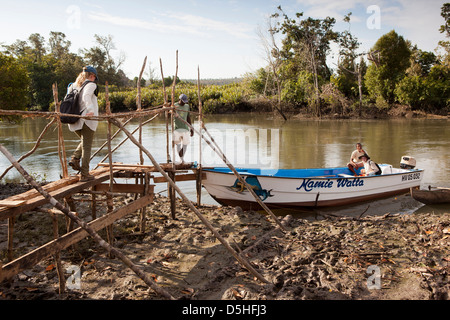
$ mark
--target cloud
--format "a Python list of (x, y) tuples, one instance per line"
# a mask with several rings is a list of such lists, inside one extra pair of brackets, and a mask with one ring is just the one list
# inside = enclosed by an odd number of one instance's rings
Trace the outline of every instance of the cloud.
[[(354, 9), (358, 6), (368, 7), (367, 1), (363, 0), (342, 0), (338, 1), (322, 0), (297, 0), (297, 3), (306, 7), (305, 14), (317, 18), (324, 18), (328, 16), (336, 18), (337, 21), (341, 21), (348, 12)], [(356, 22), (360, 21), (359, 17), (352, 16), (352, 22)]]
[(181, 15), (169, 13), (156, 15), (151, 20), (145, 20), (133, 18), (129, 18), (117, 16), (105, 13), (98, 13), (92, 12), (87, 16), (93, 20), (120, 26), (155, 31), (162, 33), (170, 33), (187, 34), (209, 38), (214, 37), (216, 32), (223, 33), (242, 39), (247, 39), (252, 37), (253, 28), (247, 24), (241, 23), (233, 23), (225, 22), (188, 14)]
[(400, 29), (402, 34), (406, 39), (411, 40), (413, 44), (418, 44), (420, 49), (431, 50), (437, 47), (438, 41), (442, 39), (442, 35), (438, 31), (440, 26), (444, 21), (440, 15), (441, 11), (442, 2), (438, 0), (420, 1), (416, 1), (398, 0), (396, 5), (382, 7), (382, 24), (390, 25), (394, 29)]

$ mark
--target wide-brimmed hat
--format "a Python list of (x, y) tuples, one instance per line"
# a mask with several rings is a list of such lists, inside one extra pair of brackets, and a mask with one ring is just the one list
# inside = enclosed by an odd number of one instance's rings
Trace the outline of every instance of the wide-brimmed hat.
[(370, 161), (370, 158), (366, 153), (359, 157), (359, 159), (360, 159), (364, 157), (366, 157), (368, 161), (369, 159)]

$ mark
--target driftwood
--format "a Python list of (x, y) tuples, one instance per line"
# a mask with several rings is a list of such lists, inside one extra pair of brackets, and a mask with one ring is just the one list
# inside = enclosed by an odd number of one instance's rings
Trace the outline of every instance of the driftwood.
[(68, 217), (82, 228), (103, 248), (108, 252), (119, 258), (123, 262), (133, 271), (153, 290), (158, 294), (168, 299), (175, 299), (172, 295), (155, 283), (127, 257), (118, 250), (103, 240), (86, 222), (82, 220), (64, 206), (54, 198), (41, 187), (35, 181), (15, 159), (9, 151), (0, 144), (0, 150), (27, 181), (31, 185), (53, 206), (64, 213)]

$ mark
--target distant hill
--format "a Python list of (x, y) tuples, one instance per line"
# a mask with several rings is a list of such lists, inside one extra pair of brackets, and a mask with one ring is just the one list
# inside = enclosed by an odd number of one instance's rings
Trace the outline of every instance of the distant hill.
[[(200, 79), (202, 85), (225, 85), (234, 83), (238, 83), (244, 80), (242, 79), (244, 78), (239, 78), (235, 77), (237, 78), (219, 79)], [(183, 81), (197, 84), (197, 79), (183, 79)]]

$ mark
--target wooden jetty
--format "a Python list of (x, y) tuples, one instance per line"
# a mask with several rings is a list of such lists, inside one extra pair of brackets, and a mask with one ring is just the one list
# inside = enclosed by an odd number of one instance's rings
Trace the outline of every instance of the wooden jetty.
[[(159, 286), (117, 249), (113, 245), (112, 226), (116, 221), (136, 212), (140, 212), (140, 231), (145, 233), (145, 223), (146, 207), (154, 201), (154, 186), (158, 183), (166, 183), (171, 204), (171, 217), (176, 218), (175, 198), (177, 193), (189, 208), (227, 249), (233, 257), (257, 279), (264, 283), (269, 283), (240, 253), (236, 252), (200, 212), (177, 185), (176, 181), (196, 181), (197, 191), (197, 204), (200, 204), (202, 182), (201, 147), (199, 157), (199, 163), (196, 167), (191, 164), (177, 165), (170, 160), (175, 158), (175, 147), (172, 142), (172, 158), (170, 155), (169, 122), (173, 123), (174, 118), (177, 114), (174, 105), (175, 79), (172, 88), (172, 103), (167, 103), (167, 95), (164, 88), (165, 104), (143, 111), (140, 101), (140, 81), (138, 81), (137, 111), (112, 114), (109, 105), (108, 85), (106, 82), (106, 114), (95, 117), (75, 117), (108, 122), (108, 132), (105, 143), (100, 149), (107, 147), (108, 162), (100, 162), (95, 169), (90, 172), (95, 179), (82, 183), (78, 175), (68, 175), (67, 160), (60, 118), (58, 97), (56, 84), (53, 88), (56, 112), (35, 112), (0, 110), (0, 116), (44, 117), (52, 119), (39, 137), (34, 148), (18, 160), (0, 143), (0, 151), (11, 161), (11, 166), (1, 177), (14, 166), (34, 189), (24, 193), (0, 201), (0, 221), (8, 219), (7, 263), (0, 262), (0, 282), (11, 279), (21, 271), (31, 268), (44, 259), (54, 257), (58, 272), (61, 294), (65, 289), (65, 280), (59, 256), (60, 251), (72, 246), (87, 236), (91, 237), (112, 256), (117, 257), (158, 294), (167, 299), (175, 298)], [(58, 153), (61, 163), (62, 179), (43, 186), (38, 185), (19, 162), (33, 153), (38, 147), (43, 135), (53, 124), (58, 126)], [(54, 238), (45, 244), (19, 257), (14, 257), (14, 230), (15, 218), (26, 212), (45, 212), (53, 217)], [(142, 126), (161, 114), (165, 116), (167, 141), (167, 163), (158, 163), (151, 154), (142, 144)], [(137, 147), (140, 157), (140, 164), (113, 163), (111, 141), (120, 131), (128, 137), (118, 146), (128, 139)], [(198, 81), (199, 106), (198, 119), (200, 123), (200, 132), (196, 130), (200, 143), (204, 140), (224, 161), (236, 174), (238, 179), (243, 180), (229, 162), (212, 137), (208, 138), (203, 135), (203, 129), (209, 135), (203, 123), (200, 93), (200, 74)], [(88, 223), (77, 216), (77, 206), (74, 195), (81, 193), (91, 195), (92, 207), (92, 219)], [(135, 200), (118, 208), (114, 208), (114, 196), (124, 194), (135, 194)], [(106, 196), (107, 213), (97, 218), (96, 204), (98, 196)], [(65, 214), (67, 223), (67, 233), (59, 236), (56, 215)], [(131, 133), (125, 127), (129, 120), (139, 118), (139, 127)], [(268, 208), (264, 208), (282, 230), (287, 230)], [(103, 240), (97, 232), (102, 229), (107, 229), (107, 241)], [(148, 165), (144, 164), (144, 154), (152, 162)], [(120, 183), (120, 179), (131, 180), (135, 183)], [(119, 129), (112, 135), (112, 125)], [(133, 135), (139, 129), (138, 138)], [(117, 119), (125, 119), (123, 123)]]

